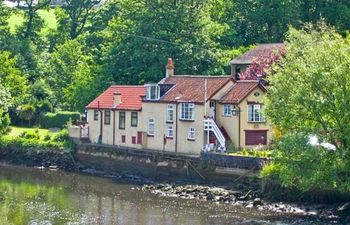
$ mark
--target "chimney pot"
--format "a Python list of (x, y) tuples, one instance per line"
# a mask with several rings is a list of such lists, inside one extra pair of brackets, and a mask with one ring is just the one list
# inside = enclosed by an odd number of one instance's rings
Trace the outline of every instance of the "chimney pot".
[(171, 77), (169, 76), (174, 76), (174, 67), (173, 63), (172, 58), (168, 58), (168, 62), (166, 68), (166, 78)]
[(114, 107), (116, 107), (122, 103), (122, 96), (120, 92), (115, 92), (114, 95)]

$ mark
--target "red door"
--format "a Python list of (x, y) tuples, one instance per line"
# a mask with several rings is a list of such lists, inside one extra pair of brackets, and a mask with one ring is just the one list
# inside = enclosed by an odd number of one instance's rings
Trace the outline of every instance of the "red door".
[(137, 144), (141, 144), (142, 146), (143, 139), (142, 141), (143, 137), (143, 133), (141, 132), (137, 132)]
[(258, 144), (266, 145), (267, 143), (267, 131), (262, 131), (256, 130), (258, 131), (245, 131), (245, 145), (260, 145)]

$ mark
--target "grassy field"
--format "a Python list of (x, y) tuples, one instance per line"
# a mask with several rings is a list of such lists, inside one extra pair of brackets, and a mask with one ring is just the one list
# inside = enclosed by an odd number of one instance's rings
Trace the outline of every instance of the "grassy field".
[[(50, 29), (56, 29), (57, 27), (57, 21), (54, 13), (54, 9), (50, 9), (48, 10), (39, 10), (38, 13), (40, 17), (44, 19), (45, 23), (45, 25), (42, 31), (43, 34), (47, 34), (48, 33)], [(18, 8), (17, 12), (10, 17), (8, 22), (9, 22), (10, 31), (13, 33), (15, 32), (17, 26), (21, 25), (24, 21), (23, 11), (19, 9)]]
[(33, 131), (37, 130), (39, 131), (39, 135), (43, 137), (43, 136), (47, 136), (45, 135), (49, 134), (51, 135), (55, 133), (49, 131), (49, 130), (46, 129), (32, 128), (19, 127), (11, 126), (11, 130), (9, 134), (8, 135), (12, 137), (17, 137), (25, 131), (31, 130)]

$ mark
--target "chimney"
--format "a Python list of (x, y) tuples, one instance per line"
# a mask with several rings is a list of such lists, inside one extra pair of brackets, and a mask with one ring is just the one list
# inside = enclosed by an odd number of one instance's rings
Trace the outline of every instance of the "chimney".
[(172, 60), (172, 58), (168, 58), (168, 62), (166, 68), (166, 78), (171, 77), (169, 76), (174, 76), (174, 66)]
[(115, 92), (113, 97), (114, 101), (114, 107), (116, 107), (122, 103), (122, 96), (120, 92)]

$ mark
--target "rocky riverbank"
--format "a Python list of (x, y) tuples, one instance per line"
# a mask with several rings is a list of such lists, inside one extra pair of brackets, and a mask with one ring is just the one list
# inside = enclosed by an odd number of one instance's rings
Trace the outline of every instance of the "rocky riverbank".
[(350, 216), (349, 212), (350, 208), (348, 204), (344, 204), (340, 206), (332, 205), (301, 205), (278, 202), (271, 202), (263, 199), (262, 193), (258, 190), (238, 191), (218, 187), (214, 187), (198, 185), (189, 185), (154, 184), (150, 185), (145, 185), (139, 190), (148, 191), (159, 196), (175, 197), (185, 199), (194, 199), (202, 201), (209, 201), (218, 204), (232, 204), (239, 207), (252, 208), (262, 211), (266, 210), (278, 213), (283, 213), (304, 216), (314, 216), (331, 219), (334, 218)]

